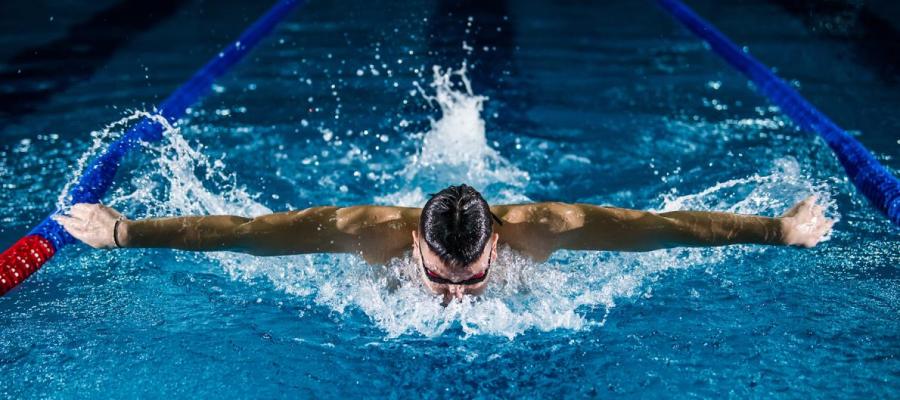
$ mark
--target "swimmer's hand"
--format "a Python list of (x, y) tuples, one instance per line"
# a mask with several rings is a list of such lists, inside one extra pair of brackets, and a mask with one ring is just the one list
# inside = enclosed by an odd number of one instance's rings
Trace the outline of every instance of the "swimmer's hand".
[[(56, 215), (51, 217), (67, 230), (75, 238), (94, 248), (103, 249), (108, 249), (117, 247), (113, 237), (115, 224), (118, 219), (125, 219), (118, 211), (101, 204), (90, 204), (80, 203), (72, 206), (68, 215)], [(120, 225), (118, 242), (123, 243), (124, 229)]]
[(817, 196), (813, 195), (799, 202), (786, 212), (779, 219), (782, 224), (782, 235), (784, 244), (809, 248), (813, 247), (825, 238), (830, 232), (835, 222), (834, 220), (829, 219), (824, 216), (824, 206), (817, 204)]

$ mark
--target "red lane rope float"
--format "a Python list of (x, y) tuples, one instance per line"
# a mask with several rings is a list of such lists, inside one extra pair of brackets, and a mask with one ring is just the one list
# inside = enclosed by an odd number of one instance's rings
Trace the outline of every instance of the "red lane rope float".
[(7, 292), (26, 279), (35, 272), (48, 260), (55, 254), (55, 249), (49, 240), (37, 235), (29, 235), (22, 238), (18, 241), (9, 249), (0, 255), (0, 294)]

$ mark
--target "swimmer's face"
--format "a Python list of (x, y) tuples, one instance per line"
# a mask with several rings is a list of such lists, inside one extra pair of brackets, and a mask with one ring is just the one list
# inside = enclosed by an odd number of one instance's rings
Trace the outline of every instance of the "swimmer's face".
[(417, 232), (413, 230), (413, 253), (417, 263), (418, 274), (425, 285), (433, 292), (443, 296), (445, 304), (456, 298), (461, 298), (465, 295), (477, 296), (483, 293), (490, 278), (492, 265), (496, 259), (496, 247), (499, 235), (494, 233), (488, 241), (480, 257), (471, 264), (462, 268), (446, 265), (420, 238)]

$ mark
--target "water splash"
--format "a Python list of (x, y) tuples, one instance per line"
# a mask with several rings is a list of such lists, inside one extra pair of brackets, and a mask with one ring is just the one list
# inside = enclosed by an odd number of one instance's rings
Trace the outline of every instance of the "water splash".
[[(681, 210), (713, 210), (747, 214), (755, 214), (778, 215), (798, 201), (813, 194), (819, 195), (819, 200), (827, 209), (836, 210), (836, 202), (832, 198), (827, 185), (823, 183), (817, 183), (802, 173), (799, 162), (791, 157), (774, 160), (774, 170), (767, 175), (754, 174), (748, 177), (731, 179), (714, 185), (695, 193), (678, 196), (677, 188), (663, 196), (663, 204), (657, 211), (663, 212)], [(839, 218), (838, 213), (834, 211), (832, 217)]]
[(430, 120), (430, 130), (412, 135), (413, 140), (421, 140), (421, 144), (414, 155), (407, 160), (403, 169), (395, 174), (406, 182), (399, 191), (376, 198), (376, 202), (408, 206), (419, 206), (426, 200), (422, 188), (438, 190), (452, 183), (466, 183), (481, 190), (485, 194), (495, 193), (488, 201), (499, 202), (527, 201), (527, 197), (517, 193), (527, 185), (530, 179), (528, 173), (519, 169), (488, 144), (485, 121), (481, 115), (487, 97), (474, 94), (471, 84), (466, 74), (467, 68), (464, 62), (460, 69), (444, 69), (438, 66), (433, 66), (433, 80), (429, 85), (433, 90), (433, 95), (416, 82), (417, 93), (431, 105), (440, 109), (440, 118)]
[(170, 124), (163, 116), (143, 111), (134, 112), (92, 134), (92, 145), (80, 156), (75, 169), (76, 173), (65, 185), (57, 200), (58, 206), (62, 207), (68, 203), (70, 189), (78, 180), (89, 160), (98, 155), (105, 146), (123, 135), (131, 125), (145, 118), (152, 120), (163, 127), (162, 140), (155, 143), (141, 142), (144, 153), (141, 157), (150, 157), (149, 162), (143, 162), (131, 172), (132, 179), (117, 184), (110, 195), (108, 204), (142, 209), (138, 213), (143, 215), (233, 214), (254, 216), (272, 212), (268, 208), (256, 202), (244, 187), (237, 184), (234, 174), (228, 174), (223, 160), (211, 160), (204, 154), (202, 145), (198, 144), (194, 148), (183, 136), (180, 129)]
[(70, 193), (71, 189), (80, 179), (83, 174), (86, 170), (90, 160), (101, 153), (101, 149), (122, 136), (129, 126), (142, 119), (146, 118), (154, 121), (162, 125), (167, 132), (172, 129), (170, 125), (166, 119), (160, 115), (156, 115), (143, 111), (134, 111), (133, 113), (107, 125), (98, 131), (92, 131), (90, 135), (92, 139), (89, 148), (79, 157), (73, 170), (76, 173), (67, 181), (59, 195), (56, 203), (58, 209), (65, 209), (71, 202), (71, 197)]

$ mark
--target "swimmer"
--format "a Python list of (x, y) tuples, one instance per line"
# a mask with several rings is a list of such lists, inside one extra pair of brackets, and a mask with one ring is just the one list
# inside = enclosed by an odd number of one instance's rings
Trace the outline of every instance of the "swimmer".
[(324, 206), (247, 218), (238, 216), (191, 216), (129, 220), (112, 208), (99, 204), (75, 204), (68, 214), (54, 217), (72, 236), (92, 247), (102, 249), (127, 248), (168, 248), (195, 251), (233, 251), (265, 256), (317, 253), (353, 253), (374, 264), (381, 264), (412, 251), (423, 284), (447, 302), (465, 295), (481, 295), (490, 280), (492, 263), (496, 261), (498, 244), (502, 244), (539, 262), (545, 261), (556, 250), (648, 251), (675, 247), (720, 246), (734, 244), (789, 245), (809, 248), (815, 246), (831, 231), (834, 221), (826, 218), (814, 195), (802, 200), (778, 218), (707, 211), (676, 211), (659, 213), (604, 206), (553, 202), (489, 206), (478, 191), (467, 185), (449, 187), (432, 196), (422, 208), (362, 205), (344, 207)]

